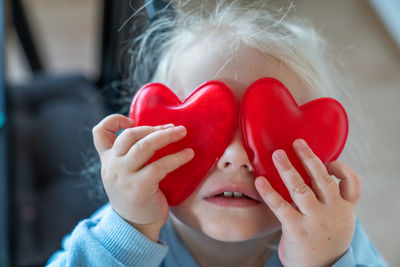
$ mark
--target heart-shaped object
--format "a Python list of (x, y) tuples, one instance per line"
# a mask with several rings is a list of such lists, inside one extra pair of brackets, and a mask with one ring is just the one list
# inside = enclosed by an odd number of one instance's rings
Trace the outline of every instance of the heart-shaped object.
[(321, 161), (325, 164), (338, 158), (345, 144), (348, 133), (348, 122), (346, 112), (339, 102), (331, 98), (318, 98), (299, 107), (286, 87), (279, 81), (273, 78), (263, 78), (254, 82), (247, 90), (242, 100), (240, 119), (245, 146), (249, 159), (255, 170), (256, 176), (265, 176), (271, 184), (287, 201), (292, 202), (290, 195), (272, 161), (272, 153), (277, 149), (284, 149), (292, 164), (303, 178), (306, 184), (311, 185), (311, 181), (292, 147), (293, 141), (298, 138), (304, 139)]
[(199, 87), (182, 102), (168, 87), (159, 83), (150, 83), (141, 88), (135, 95), (130, 107), (129, 117), (133, 119), (137, 126), (147, 125), (152, 126), (174, 123), (176, 126), (181, 125), (185, 126), (188, 134), (182, 140), (171, 144), (157, 151), (147, 164), (169, 154), (177, 152), (185, 148), (193, 148), (195, 155), (192, 160), (166, 176), (160, 183), (160, 189), (165, 195), (170, 206), (178, 205), (192, 193), (222, 155), (226, 148), (232, 140), (234, 133), (238, 126), (238, 104), (231, 90), (224, 83), (217, 81), (209, 81)]

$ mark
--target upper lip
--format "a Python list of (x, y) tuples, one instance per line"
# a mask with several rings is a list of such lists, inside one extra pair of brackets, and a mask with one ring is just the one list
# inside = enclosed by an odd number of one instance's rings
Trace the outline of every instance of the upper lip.
[(215, 196), (223, 193), (224, 192), (236, 192), (241, 193), (253, 199), (261, 202), (262, 201), (260, 198), (259, 194), (258, 194), (247, 187), (246, 186), (230, 184), (229, 184), (219, 187), (217, 190), (213, 191), (204, 198), (208, 198), (213, 197)]

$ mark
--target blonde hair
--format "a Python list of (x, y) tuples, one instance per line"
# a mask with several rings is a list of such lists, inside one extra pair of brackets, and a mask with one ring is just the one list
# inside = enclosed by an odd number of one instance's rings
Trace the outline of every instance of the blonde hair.
[[(150, 24), (149, 28), (135, 40), (135, 48), (132, 52), (130, 87), (136, 90), (144, 84), (143, 77), (147, 78), (147, 82), (159, 82), (169, 84), (173, 62), (192, 45), (199, 41), (222, 33), (229, 36), (229, 47), (233, 52), (243, 44), (275, 58), (288, 67), (297, 75), (308, 88), (312, 88), (312, 97), (333, 97), (342, 103), (348, 114), (350, 128), (348, 141), (341, 157), (348, 161), (352, 161), (352, 165), (361, 168), (368, 168), (369, 162), (373, 157), (370, 149), (371, 135), (366, 122), (363, 118), (361, 108), (354, 99), (354, 91), (349, 78), (339, 71), (337, 57), (332, 56), (327, 43), (321, 37), (311, 25), (297, 18), (289, 18), (289, 14), (293, 9), (293, 4), (288, 1), (288, 6), (277, 9), (269, 6), (266, 0), (242, 1), (235, 0), (195, 1), (173, 1), (174, 8), (173, 14), (164, 10), (158, 19)], [(129, 92), (127, 102), (131, 100), (133, 92)]]

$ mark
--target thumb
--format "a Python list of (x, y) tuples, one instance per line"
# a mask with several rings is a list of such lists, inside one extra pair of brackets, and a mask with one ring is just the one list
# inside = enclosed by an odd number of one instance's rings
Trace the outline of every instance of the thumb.
[(100, 154), (106, 150), (110, 149), (113, 145), (116, 138), (116, 132), (121, 129), (125, 129), (134, 126), (134, 121), (127, 117), (120, 114), (114, 114), (106, 117), (98, 124), (94, 127), (92, 131), (94, 144), (97, 151)]

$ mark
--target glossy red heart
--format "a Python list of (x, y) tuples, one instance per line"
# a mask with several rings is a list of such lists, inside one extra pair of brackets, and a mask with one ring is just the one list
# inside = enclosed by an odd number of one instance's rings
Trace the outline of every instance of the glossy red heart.
[(241, 124), (245, 147), (252, 165), (255, 169), (256, 176), (265, 176), (276, 190), (288, 201), (292, 201), (289, 193), (281, 179), (272, 161), (272, 153), (277, 149), (284, 149), (292, 163), (307, 184), (311, 184), (310, 178), (297, 157), (292, 147), (293, 141), (298, 138), (304, 139), (313, 151), (320, 159), (325, 164), (338, 158), (345, 144), (348, 132), (348, 120), (344, 109), (339, 102), (331, 98), (318, 98), (299, 107), (285, 86), (278, 80), (271, 78), (263, 78), (253, 83), (246, 91), (241, 103)]
[(173, 123), (177, 126), (184, 125), (188, 131), (185, 138), (162, 149), (157, 151), (148, 164), (166, 155), (174, 153), (186, 148), (193, 148), (195, 155), (192, 160), (166, 176), (160, 183), (160, 188), (167, 198), (169, 205), (178, 205), (193, 192), (212, 167), (222, 155), (224, 151), (231, 141), (234, 133), (238, 126), (238, 104), (231, 90), (224, 83), (217, 81), (209, 81), (198, 88), (182, 102), (172, 91), (163, 84), (155, 83), (147, 84), (137, 92), (131, 104), (129, 115), (135, 122), (137, 126), (147, 125), (152, 126)]

